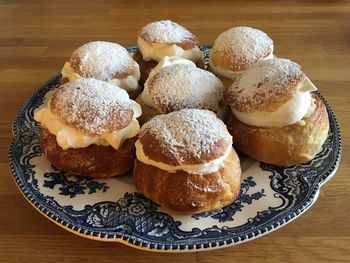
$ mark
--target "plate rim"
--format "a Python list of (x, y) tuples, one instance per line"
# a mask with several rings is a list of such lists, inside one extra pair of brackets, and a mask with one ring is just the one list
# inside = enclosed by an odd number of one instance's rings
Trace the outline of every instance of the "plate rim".
[[(300, 208), (290, 214), (271, 223), (271, 225), (264, 227), (263, 231), (260, 230), (256, 232), (252, 231), (250, 234), (241, 234), (238, 238), (228, 237), (222, 242), (216, 241), (208, 241), (208, 247), (205, 243), (197, 244), (192, 241), (192, 245), (186, 244), (175, 243), (168, 245), (164, 242), (158, 242), (153, 244), (149, 241), (146, 241), (132, 235), (124, 234), (120, 235), (116, 233), (110, 237), (109, 232), (105, 235), (101, 237), (101, 231), (93, 231), (86, 229), (82, 226), (78, 228), (62, 218), (57, 217), (40, 204), (25, 187), (21, 182), (16, 170), (13, 158), (14, 150), (14, 145), (19, 134), (18, 131), (21, 128), (17, 126), (20, 115), (27, 110), (29, 103), (38, 96), (38, 92), (61, 76), (59, 72), (52, 77), (46, 81), (27, 98), (18, 111), (12, 125), (13, 138), (8, 148), (8, 160), (13, 179), (22, 194), (25, 198), (38, 212), (64, 229), (70, 232), (85, 238), (102, 241), (115, 242), (119, 242), (138, 249), (156, 252), (185, 252), (204, 251), (231, 246), (249, 241), (265, 235), (289, 223), (307, 211), (317, 200), (321, 187), (333, 177), (339, 166), (342, 153), (342, 142), (340, 129), (338, 121), (333, 110), (329, 104), (319, 92), (317, 93), (325, 104), (329, 114), (333, 119), (336, 130), (335, 132), (339, 140), (338, 151), (336, 154), (336, 158), (329, 169), (325, 173), (317, 182), (312, 192)], [(211, 47), (211, 45), (200, 45), (203, 47)], [(133, 48), (136, 46), (132, 46), (128, 48)]]

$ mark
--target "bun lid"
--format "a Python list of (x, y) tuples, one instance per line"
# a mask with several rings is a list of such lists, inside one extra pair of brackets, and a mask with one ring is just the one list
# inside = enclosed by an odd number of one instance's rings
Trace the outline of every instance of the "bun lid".
[(54, 92), (49, 105), (52, 112), (60, 117), (62, 122), (76, 129), (82, 133), (88, 135), (99, 135), (123, 129), (131, 122), (134, 114), (132, 103), (126, 91), (106, 82), (97, 80), (92, 78), (88, 79), (82, 78), (83, 79), (74, 80), (62, 85)]
[(74, 51), (71, 56), (69, 61), (72, 67), (80, 76), (88, 78), (94, 78), (105, 81), (115, 78), (121, 79), (130, 75), (134, 75), (139, 69), (138, 65), (129, 54), (127, 50), (122, 46), (116, 43), (101, 41), (95, 41), (84, 44)]
[(244, 26), (232, 28), (220, 34), (215, 41), (211, 51), (210, 58), (211, 62), (214, 66), (234, 72), (240, 72), (245, 70), (251, 66), (251, 65), (259, 60), (267, 57), (273, 53), (273, 41), (267, 34), (257, 29)]
[(157, 116), (152, 119), (141, 127), (139, 138), (144, 154), (151, 160), (169, 165), (176, 166), (186, 164), (201, 164), (206, 163), (223, 156), (227, 153), (228, 147), (232, 147), (232, 138), (223, 122), (212, 112), (207, 110), (191, 109), (185, 109), (179, 111)]
[(232, 84), (227, 93), (226, 98), (227, 103), (236, 110), (242, 112), (254, 112), (258, 111), (273, 112), (292, 98), (298, 90), (298, 84), (305, 79), (305, 76), (298, 64), (288, 59), (278, 58), (274, 58), (272, 59), (259, 61), (250, 68)]
[(218, 113), (219, 109), (219, 102), (222, 98), (224, 89), (223, 85), (219, 79), (215, 75), (208, 71), (198, 68), (194, 65), (180, 63), (167, 66), (161, 69), (153, 76), (151, 76), (147, 83), (148, 91), (153, 102), (162, 112), (166, 113), (187, 108), (194, 108), (212, 110)]
[(148, 42), (153, 43), (179, 44), (182, 48), (188, 49), (192, 48), (198, 44), (199, 42), (198, 38), (184, 27), (172, 21), (168, 20), (162, 20), (160, 21), (156, 21), (149, 24), (140, 29), (138, 33), (139, 37), (143, 39)]

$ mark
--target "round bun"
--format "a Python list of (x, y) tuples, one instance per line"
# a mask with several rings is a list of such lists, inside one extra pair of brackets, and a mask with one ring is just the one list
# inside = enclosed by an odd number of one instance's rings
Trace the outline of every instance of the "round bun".
[[(186, 51), (190, 51), (191, 54), (191, 49), (198, 49), (195, 52), (202, 54), (198, 48), (199, 41), (197, 37), (182, 26), (174, 22), (167, 20), (163, 20), (150, 23), (139, 30), (138, 35), (138, 44), (139, 48), (137, 52), (134, 54), (134, 58), (140, 66), (141, 80), (141, 84), (145, 83), (148, 77), (151, 70), (157, 65), (159, 60), (165, 55), (172, 56), (178, 54), (177, 48), (179, 47)], [(151, 45), (158, 45), (156, 53), (160, 55), (156, 60), (153, 56), (144, 60), (144, 56), (142, 54), (139, 49), (141, 48), (139, 41), (143, 41)], [(193, 60), (197, 67), (205, 68), (204, 60), (202, 55), (189, 58), (187, 53), (187, 58)], [(163, 54), (164, 50), (164, 44), (169, 46), (169, 48), (173, 51), (169, 51)], [(174, 46), (176, 44), (176, 49)]]
[(87, 78), (94, 78), (105, 81), (115, 78), (121, 79), (134, 74), (140, 69), (137, 64), (131, 57), (126, 49), (120, 45), (115, 43), (100, 41), (93, 42), (90, 42), (83, 45), (73, 52), (69, 60), (72, 68), (81, 76)]
[[(137, 154), (134, 171), (134, 182), (138, 190), (153, 201), (163, 206), (180, 212), (191, 213), (197, 213), (210, 210), (216, 210), (233, 202), (239, 196), (241, 179), (241, 171), (238, 157), (232, 146), (232, 139), (224, 123), (210, 111), (194, 109), (186, 109), (164, 115), (157, 116), (143, 126), (140, 131), (139, 140), (136, 144)], [(180, 167), (194, 167), (190, 165), (207, 167), (203, 172), (184, 170)], [(222, 157), (222, 165), (218, 166), (212, 170), (208, 170), (209, 165)], [(165, 170), (168, 165), (172, 167), (179, 166), (173, 171)], [(164, 166), (155, 166), (151, 163), (160, 164)], [(142, 148), (142, 154), (139, 153), (140, 144)]]
[(215, 41), (210, 54), (210, 59), (212, 64), (217, 67), (234, 72), (239, 72), (244, 71), (257, 61), (270, 55), (273, 51), (273, 42), (267, 34), (257, 29), (242, 26), (232, 28), (220, 34)]
[(60, 86), (53, 95), (50, 101), (50, 109), (55, 114), (66, 124), (74, 128), (80, 132), (87, 135), (98, 135), (123, 129), (128, 126), (132, 119), (134, 114), (131, 102), (127, 92), (108, 83), (94, 79), (83, 79), (74, 80)]
[(186, 50), (186, 49), (190, 49), (196, 46), (199, 42), (198, 38), (182, 26), (176, 23), (169, 20), (164, 20), (160, 21), (153, 22), (145, 26), (139, 30), (138, 35), (140, 37), (147, 42), (152, 43), (160, 43), (175, 44), (181, 47)]
[(232, 138), (223, 122), (211, 111), (194, 109), (186, 109), (166, 114), (157, 116), (152, 119), (141, 127), (139, 135), (139, 140), (143, 148), (144, 154), (153, 161), (160, 162), (173, 166), (188, 164), (202, 164), (218, 158), (224, 155), (228, 148), (232, 143)]
[(218, 210), (236, 200), (240, 192), (241, 178), (241, 170), (238, 157), (233, 149), (224, 163), (224, 168), (214, 173), (200, 175), (192, 174), (182, 171), (178, 171), (175, 173), (170, 173), (153, 166), (145, 164), (137, 160), (135, 161), (134, 174), (133, 180), (138, 190), (153, 201), (163, 206), (182, 213), (198, 213), (211, 210)]
[(265, 111), (270, 112), (274, 111), (291, 99), (297, 91), (297, 85), (306, 77), (298, 64), (287, 59), (277, 58), (259, 61), (250, 68), (241, 76), (235, 80), (227, 92), (226, 99), (229, 105), (235, 109), (242, 112), (248, 112)]
[(226, 122), (229, 130), (233, 137), (234, 145), (239, 149), (256, 160), (280, 166), (287, 166), (306, 162), (314, 158), (316, 154), (320, 152), (328, 134), (329, 127), (329, 123), (327, 111), (323, 103), (318, 96), (313, 95), (316, 107), (314, 111), (306, 116), (300, 121), (294, 124), (280, 128), (269, 127), (271, 128), (250, 126), (241, 122), (229, 111)]
[[(164, 113), (168, 113), (179, 110), (191, 108), (196, 109), (202, 109), (211, 110), (217, 113), (220, 109), (220, 102), (223, 97), (224, 87), (220, 80), (212, 73), (187, 64), (175, 64), (161, 69), (159, 72), (148, 80), (148, 91), (152, 101), (158, 110), (150, 111), (145, 108), (145, 112)], [(155, 115), (146, 117), (149, 119)]]
[[(93, 78), (112, 83), (116, 86), (120, 86), (121, 88), (126, 89), (129, 95), (134, 100), (141, 91), (142, 86), (139, 84), (140, 72), (139, 66), (133, 59), (125, 48), (118, 44), (109, 42), (99, 41), (95, 41), (84, 44), (72, 53), (68, 64), (66, 63), (62, 71), (62, 78), (60, 82), (61, 84), (65, 84), (71, 79), (75, 79), (80, 76), (82, 78)], [(69, 75), (73, 73), (73, 77)]]
[(79, 148), (75, 149), (71, 148), (64, 150), (57, 144), (56, 136), (52, 134), (46, 129), (42, 129), (40, 139), (42, 151), (44, 152), (50, 162), (61, 171), (69, 173), (88, 177), (99, 178), (103, 178), (115, 176), (123, 174), (133, 168), (135, 156), (135, 147), (134, 145), (136, 138), (127, 139), (118, 150), (117, 150), (110, 146), (91, 145), (85, 148)]

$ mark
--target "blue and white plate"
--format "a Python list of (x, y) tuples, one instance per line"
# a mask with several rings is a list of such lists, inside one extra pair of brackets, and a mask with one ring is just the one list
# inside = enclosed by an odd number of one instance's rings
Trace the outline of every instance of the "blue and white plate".
[[(53, 167), (40, 150), (39, 139), (40, 126), (33, 119), (34, 110), (41, 106), (52, 90), (57, 87), (61, 76), (56, 75), (40, 87), (27, 101), (20, 110), (13, 124), (14, 139), (9, 148), (9, 162), (15, 181), (27, 200), (41, 213), (63, 228), (84, 237), (104, 241), (116, 241), (141, 249), (165, 251), (203, 250), (229, 246), (251, 240), (271, 232), (293, 220), (307, 210), (317, 199), (321, 186), (333, 176), (339, 164), (341, 156), (341, 140), (339, 128), (334, 114), (325, 99), (318, 94), (325, 104), (329, 113), (330, 130), (322, 151), (309, 163), (286, 168), (282, 168), (255, 161), (247, 157), (241, 156), (241, 164), (243, 172), (243, 179), (240, 197), (236, 202), (218, 211), (191, 215), (181, 215), (163, 208), (138, 193), (132, 182), (132, 173), (120, 177), (105, 179), (90, 179), (64, 174)], [(210, 46), (202, 46), (207, 58)], [(128, 50), (132, 53), (136, 49), (132, 47)]]

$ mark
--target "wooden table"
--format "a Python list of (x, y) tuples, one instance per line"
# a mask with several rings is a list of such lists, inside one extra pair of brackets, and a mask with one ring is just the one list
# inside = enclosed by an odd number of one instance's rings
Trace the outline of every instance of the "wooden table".
[[(350, 124), (350, 3), (346, 1), (300, 3), (293, 1), (278, 3), (274, 1), (240, 2), (223, 2), (177, 0), (158, 3), (154, 1), (105, 1), (94, 4), (83, 1), (37, 1), (31, 4), (24, 1), (1, 1), (0, 6), (0, 138), (0, 201), (0, 262), (47, 262), (105, 262), (109, 261), (140, 262), (166, 261), (171, 262), (264, 262), (333, 262), (350, 262), (350, 138), (349, 134)], [(58, 227), (34, 210), (21, 194), (14, 183), (9, 168), (7, 158), (7, 148), (12, 138), (11, 125), (15, 115), (24, 101), (43, 82), (59, 71), (66, 59), (74, 49), (83, 43), (93, 40), (106, 40), (128, 45), (135, 44), (137, 31), (143, 24), (163, 18), (172, 19), (184, 25), (196, 34), (203, 43), (212, 43), (219, 33), (233, 26), (244, 25), (260, 28), (271, 36), (275, 43), (275, 54), (280, 57), (287, 57), (299, 63), (333, 107), (340, 123), (343, 139), (343, 158), (336, 176), (322, 188), (319, 199), (308, 212), (283, 228), (259, 239), (240, 245), (208, 252), (177, 254), (154, 253), (141, 251), (116, 243), (107, 243), (88, 240), (74, 235)]]

